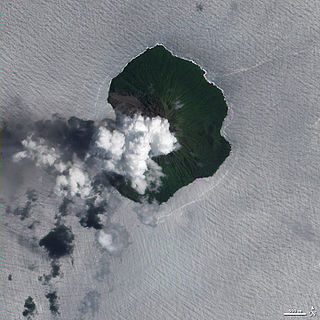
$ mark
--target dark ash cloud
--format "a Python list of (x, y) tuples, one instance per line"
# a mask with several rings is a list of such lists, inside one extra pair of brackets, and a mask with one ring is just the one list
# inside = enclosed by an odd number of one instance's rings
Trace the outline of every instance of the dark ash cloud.
[(94, 291), (89, 291), (82, 300), (79, 308), (80, 316), (81, 319), (84, 319), (84, 316), (88, 314), (90, 312), (92, 317), (94, 317), (97, 313), (99, 310), (99, 302), (101, 295), (97, 291), (93, 290)]
[(52, 120), (47, 120), (37, 121), (35, 124), (34, 131), (38, 137), (44, 138), (48, 142), (48, 146), (61, 148), (64, 152), (63, 158), (64, 162), (71, 159), (74, 152), (79, 158), (83, 160), (89, 148), (90, 143), (95, 130), (94, 121), (88, 120), (88, 121), (73, 117), (67, 120), (66, 120), (55, 113)]
[(84, 227), (91, 228), (98, 230), (102, 229), (103, 226), (99, 217), (99, 215), (104, 213), (105, 209), (103, 206), (95, 207), (94, 205), (90, 204), (89, 203), (89, 207), (86, 213), (86, 216), (84, 217), (80, 220), (80, 224)]
[(58, 295), (57, 297), (56, 291), (52, 291), (54, 292), (50, 292), (45, 296), (49, 301), (50, 307), (49, 307), (52, 314), (55, 315), (56, 315), (60, 314), (59, 310), (58, 299)]
[(70, 228), (68, 228), (64, 225), (60, 225), (48, 233), (45, 237), (40, 240), (39, 245), (44, 246), (48, 253), (51, 258), (55, 259), (60, 258), (64, 256), (72, 254), (74, 246), (73, 244), (74, 236)]
[(28, 319), (30, 319), (35, 315), (36, 307), (35, 303), (34, 302), (32, 297), (30, 295), (25, 301), (24, 308), (25, 308), (22, 314), (24, 317), (28, 317)]

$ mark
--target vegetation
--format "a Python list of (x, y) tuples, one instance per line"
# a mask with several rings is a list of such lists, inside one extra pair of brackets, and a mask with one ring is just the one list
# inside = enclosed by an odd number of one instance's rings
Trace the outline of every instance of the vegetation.
[[(227, 107), (223, 94), (220, 89), (206, 81), (203, 70), (197, 65), (189, 61), (174, 56), (160, 44), (147, 50), (129, 63), (119, 75), (112, 80), (109, 92), (108, 100), (115, 109), (130, 115), (130, 108), (147, 116), (158, 116), (165, 117), (170, 122), (170, 130), (174, 132), (181, 148), (167, 155), (152, 158), (161, 166), (165, 175), (162, 179), (162, 186), (156, 191), (147, 190), (144, 196), (151, 202), (155, 199), (161, 203), (166, 201), (180, 188), (187, 185), (196, 179), (213, 175), (229, 154), (231, 149), (230, 145), (220, 134), (222, 123), (227, 114)], [(117, 178), (115, 185), (122, 194), (135, 201), (141, 201), (143, 197), (130, 187), (130, 182)], [(131, 104), (119, 103), (121, 95), (124, 101), (129, 101), (128, 96), (135, 98), (130, 98)], [(136, 99), (140, 103), (133, 103)]]

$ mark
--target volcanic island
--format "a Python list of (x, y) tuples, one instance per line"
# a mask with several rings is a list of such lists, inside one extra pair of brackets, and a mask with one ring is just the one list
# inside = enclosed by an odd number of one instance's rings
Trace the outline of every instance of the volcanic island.
[(123, 71), (111, 81), (108, 97), (108, 101), (112, 106), (117, 116), (122, 115), (131, 117), (138, 114), (151, 118), (158, 116), (167, 119), (170, 125), (170, 130), (178, 141), (180, 148), (165, 155), (156, 156), (152, 158), (162, 169), (161, 185), (157, 190), (147, 189), (143, 196), (131, 187), (130, 182), (122, 177), (113, 180), (113, 185), (123, 195), (135, 201), (140, 202), (145, 199), (150, 203), (156, 200), (159, 204), (165, 202), (179, 189), (193, 182), (196, 178), (200, 178), (212, 176), (227, 157), (231, 150), (230, 144), (220, 133), (223, 121), (227, 114), (228, 108), (222, 91), (213, 84), (208, 82), (205, 77), (205, 71), (198, 65), (190, 61), (174, 56), (162, 44), (150, 48), (127, 64)]

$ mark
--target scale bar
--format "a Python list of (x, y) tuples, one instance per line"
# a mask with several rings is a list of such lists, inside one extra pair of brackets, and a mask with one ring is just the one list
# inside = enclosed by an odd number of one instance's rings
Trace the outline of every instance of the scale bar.
[(285, 313), (282, 315), (287, 316), (307, 316), (307, 313)]

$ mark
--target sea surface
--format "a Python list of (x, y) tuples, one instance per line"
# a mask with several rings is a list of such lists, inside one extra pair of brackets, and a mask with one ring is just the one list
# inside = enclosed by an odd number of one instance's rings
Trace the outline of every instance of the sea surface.
[[(3, 2), (4, 28), (1, 37), (3, 55), (5, 59), (0, 98), (5, 110), (6, 123), (15, 129), (39, 119), (50, 118), (53, 113), (95, 120), (112, 115), (112, 108), (105, 102), (111, 79), (120, 73), (126, 64), (146, 49), (160, 43), (178, 56), (193, 60), (207, 71), (206, 77), (224, 91), (229, 110), (221, 132), (232, 145), (232, 152), (213, 177), (198, 180), (177, 192), (160, 210), (157, 227), (143, 225), (137, 217), (136, 204), (124, 198), (113, 204), (112, 221), (127, 229), (130, 243), (120, 256), (111, 256), (99, 247), (96, 230), (83, 228), (75, 216), (66, 217), (76, 239), (72, 263), (68, 257), (61, 261), (61, 275), (46, 285), (37, 279), (40, 275), (50, 273), (50, 262), (46, 253), (37, 243), (54, 227), (54, 216), (60, 203), (50, 192), (55, 184), (48, 175), (28, 165), (16, 168), (6, 158), (1, 186), (7, 206), (24, 206), (26, 189), (36, 189), (38, 197), (31, 216), (22, 221), (14, 215), (7, 214), (0, 226), (0, 246), (5, 260), (0, 275), (0, 290), (4, 300), (4, 319), (12, 320), (21, 319), (26, 298), (33, 297), (38, 313), (34, 318), (41, 320), (52, 319), (46, 294), (57, 291), (60, 315), (56, 319), (125, 320), (199, 320), (220, 319), (259, 320), (282, 319), (283, 313), (294, 308), (309, 312), (313, 305), (320, 313), (320, 218), (319, 191), (320, 107), (319, 3), (315, 1), (248, 1), (177, 1), (101, 0), (29, 1), (16, 0)], [(2, 151), (10, 155), (10, 145)], [(34, 222), (35, 228), (27, 227)]]

